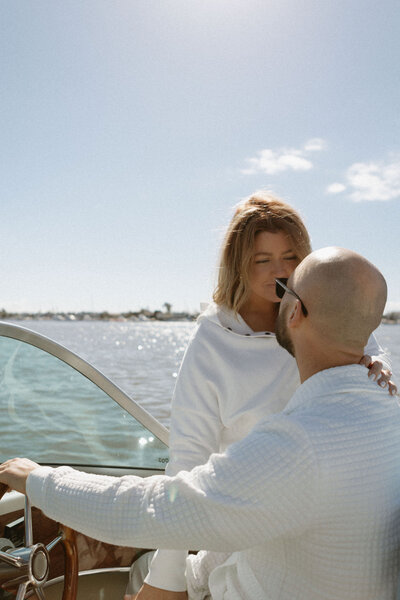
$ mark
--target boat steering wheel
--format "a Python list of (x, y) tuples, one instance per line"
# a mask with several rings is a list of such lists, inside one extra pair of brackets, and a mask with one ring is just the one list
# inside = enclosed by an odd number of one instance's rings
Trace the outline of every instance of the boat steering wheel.
[(25, 547), (12, 549), (6, 552), (0, 551), (0, 583), (3, 589), (18, 587), (17, 591), (16, 600), (24, 600), (29, 587), (33, 588), (34, 593), (39, 600), (46, 600), (43, 588), (49, 574), (50, 560), (49, 553), (58, 543), (62, 542), (65, 557), (64, 566), (64, 586), (62, 600), (76, 600), (78, 573), (78, 558), (74, 530), (64, 526), (60, 526), (60, 533), (53, 541), (46, 545), (39, 543), (33, 545), (32, 518), (32, 512), (29, 500), (25, 496)]

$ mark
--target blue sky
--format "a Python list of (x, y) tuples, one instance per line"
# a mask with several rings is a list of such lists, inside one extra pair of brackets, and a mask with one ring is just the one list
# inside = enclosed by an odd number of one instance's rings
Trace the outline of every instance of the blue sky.
[(100, 0), (6, 0), (1, 4), (0, 37), (1, 90), (1, 218), (0, 222), (1, 280), (0, 308), (11, 310), (134, 310), (144, 307), (155, 309), (170, 301), (175, 310), (195, 310), (212, 296), (221, 239), (235, 203), (257, 189), (268, 188), (296, 206), (309, 228), (314, 248), (335, 244), (363, 253), (382, 270), (389, 284), (389, 309), (400, 309), (400, 76), (400, 14), (398, 1), (354, 0)]

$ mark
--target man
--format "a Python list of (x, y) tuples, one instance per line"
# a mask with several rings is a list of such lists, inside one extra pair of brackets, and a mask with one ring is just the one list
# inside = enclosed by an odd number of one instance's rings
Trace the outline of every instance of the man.
[(349, 249), (328, 248), (310, 254), (290, 276), (282, 300), (277, 330), (278, 340), (296, 357), (302, 383), (283, 413), (264, 419), (244, 440), (231, 446), (224, 454), (211, 456), (207, 464), (171, 478), (158, 476), (147, 479), (128, 477), (116, 478), (84, 474), (67, 467), (41, 467), (25, 459), (15, 459), (0, 466), (0, 481), (24, 493), (47, 515), (90, 536), (112, 543), (133, 546), (203, 549), (233, 554), (220, 566), (208, 569), (207, 552), (189, 558), (187, 564), (189, 599), (285, 599), (385, 600), (394, 597), (399, 566), (400, 494), (400, 409), (395, 401), (365, 376), (364, 367), (359, 365), (367, 339), (380, 322), (386, 299), (386, 283), (376, 267)]

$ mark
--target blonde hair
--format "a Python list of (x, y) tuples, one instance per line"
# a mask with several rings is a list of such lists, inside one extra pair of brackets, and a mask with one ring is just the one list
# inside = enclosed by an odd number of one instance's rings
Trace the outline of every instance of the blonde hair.
[(299, 214), (290, 205), (268, 192), (259, 190), (238, 205), (226, 233), (222, 246), (217, 285), (213, 297), (216, 304), (225, 306), (237, 313), (247, 298), (249, 291), (248, 276), (256, 234), (263, 231), (267, 231), (272, 233), (283, 232), (289, 236), (293, 244), (293, 249), (300, 261), (311, 252), (311, 245), (307, 230)]

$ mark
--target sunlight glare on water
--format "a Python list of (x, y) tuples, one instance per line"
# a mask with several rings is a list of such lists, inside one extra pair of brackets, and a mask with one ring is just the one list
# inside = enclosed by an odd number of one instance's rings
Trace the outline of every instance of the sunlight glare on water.
[(170, 416), (170, 404), (180, 364), (190, 337), (195, 327), (195, 322), (173, 322), (169, 323), (157, 322), (113, 322), (91, 321), (85, 322), (30, 321), (18, 324), (38, 332), (58, 342), (87, 360), (108, 377), (163, 424), (168, 427)]

